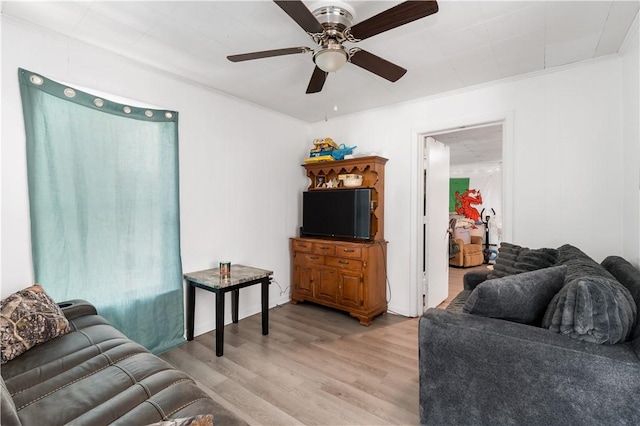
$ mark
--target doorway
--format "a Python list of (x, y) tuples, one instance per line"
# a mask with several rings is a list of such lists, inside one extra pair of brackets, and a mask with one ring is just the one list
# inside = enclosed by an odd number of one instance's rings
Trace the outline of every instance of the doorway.
[[(492, 227), (489, 241), (493, 244), (512, 238), (511, 231), (513, 225), (511, 204), (512, 196), (511, 178), (512, 114), (505, 114), (489, 120), (469, 119), (458, 125), (437, 127), (416, 134), (418, 142), (416, 152), (416, 203), (415, 250), (416, 312), (419, 316), (426, 308), (436, 307), (448, 298), (448, 266), (446, 279), (437, 279), (434, 283), (429, 275), (430, 262), (438, 268), (441, 266), (437, 256), (432, 256), (433, 252), (439, 253), (442, 247), (434, 249), (433, 242), (448, 246), (447, 241), (439, 237), (441, 233), (435, 230), (428, 231), (424, 224), (430, 222), (430, 215), (439, 213), (425, 209), (429, 196), (425, 170), (428, 164), (427, 152), (424, 141), (431, 136), (446, 145), (451, 151), (450, 172), (446, 179), (466, 174), (470, 176), (470, 187), (478, 183), (482, 192), (482, 175), (488, 173), (493, 176), (489, 179), (486, 175), (484, 184), (489, 190), (487, 202), (482, 204), (479, 209), (486, 208), (485, 216), (490, 210), (487, 206), (495, 211), (495, 215), (491, 212), (492, 219), (499, 216), (501, 227)], [(500, 184), (496, 187), (496, 176)], [(496, 189), (502, 193), (496, 195)], [(438, 178), (442, 182), (442, 176)]]

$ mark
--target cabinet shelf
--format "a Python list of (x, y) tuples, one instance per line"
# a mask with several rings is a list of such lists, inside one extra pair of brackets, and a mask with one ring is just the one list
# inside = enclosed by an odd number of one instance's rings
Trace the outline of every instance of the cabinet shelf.
[(369, 188), (369, 186), (361, 185), (359, 186), (353, 186), (349, 187), (345, 186), (331, 187), (333, 188), (326, 187), (315, 188), (310, 188), (307, 190), (313, 191), (334, 190), (354, 189), (365, 188)]
[(384, 169), (387, 159), (379, 156), (368, 156), (350, 159), (325, 162), (311, 163), (301, 165), (306, 169), (306, 174), (310, 181), (308, 188), (309, 191), (323, 190), (334, 188), (316, 187), (316, 182), (318, 177), (324, 177), (324, 182), (337, 179), (340, 174), (360, 174), (363, 178), (362, 186), (352, 187), (347, 187), (341, 186), (334, 189), (372, 188), (372, 200), (375, 206), (374, 210), (371, 213), (371, 235), (374, 240), (379, 241), (384, 240)]

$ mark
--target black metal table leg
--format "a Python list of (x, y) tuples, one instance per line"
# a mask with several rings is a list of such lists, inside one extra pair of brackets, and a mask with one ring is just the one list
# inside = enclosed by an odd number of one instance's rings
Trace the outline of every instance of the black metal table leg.
[(239, 298), (239, 289), (235, 289), (231, 291), (232, 311), (232, 322), (234, 323), (238, 323)]
[(188, 341), (193, 340), (194, 336), (194, 324), (195, 302), (195, 287), (187, 279), (187, 301), (186, 324), (187, 328), (186, 335)]
[(216, 302), (216, 356), (220, 357), (223, 355), (224, 333), (224, 323), (225, 301), (225, 296), (224, 292), (215, 292)]
[(269, 326), (268, 322), (269, 318), (269, 290), (270, 278), (265, 278), (261, 284), (261, 290), (262, 312), (262, 335), (268, 335), (269, 331)]

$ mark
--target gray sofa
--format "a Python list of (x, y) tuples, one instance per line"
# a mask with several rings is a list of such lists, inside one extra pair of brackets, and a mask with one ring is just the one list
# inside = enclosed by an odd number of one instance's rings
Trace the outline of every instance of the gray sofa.
[[(491, 272), (469, 273), (465, 276), (465, 289), (448, 310), (429, 309), (419, 320), (420, 424), (442, 425), (640, 425), (640, 320), (637, 315), (640, 302), (640, 271), (621, 257), (611, 256), (598, 265), (574, 247), (564, 246), (557, 250), (557, 259), (534, 273), (562, 275), (564, 280), (548, 305), (540, 310), (535, 320), (521, 321), (500, 319), (500, 310), (491, 307), (502, 303), (496, 298), (492, 299), (486, 315), (466, 313), (473, 309), (469, 302), (480, 293), (480, 285), (489, 286), (498, 279)], [(627, 289), (616, 288), (614, 304), (600, 291), (602, 282), (611, 283), (613, 279)], [(535, 274), (512, 270), (511, 283)], [(592, 317), (597, 317), (585, 328), (585, 306), (592, 310)], [(515, 299), (519, 297), (527, 284), (517, 283)], [(593, 343), (594, 339), (604, 340), (613, 338), (617, 342)], [(547, 284), (555, 280), (549, 275), (544, 275)], [(584, 317), (578, 320), (572, 317), (574, 313)], [(626, 310), (614, 311), (627, 303)], [(504, 315), (513, 313), (507, 306)], [(520, 306), (516, 309), (530, 309)]]
[(71, 327), (70, 332), (33, 347), (2, 365), (2, 415), (1, 422), (3, 426), (26, 425), (104, 425), (108, 424), (135, 425), (146, 425), (171, 419), (184, 419), (180, 424), (191, 424), (202, 415), (212, 414), (215, 425), (234, 424), (247, 424), (215, 401), (188, 376), (127, 338), (96, 313), (95, 307), (86, 302), (78, 300), (59, 304)]

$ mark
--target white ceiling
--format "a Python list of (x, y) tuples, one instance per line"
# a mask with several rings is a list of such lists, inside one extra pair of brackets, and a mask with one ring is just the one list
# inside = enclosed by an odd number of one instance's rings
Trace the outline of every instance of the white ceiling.
[(491, 125), (453, 131), (433, 136), (434, 138), (450, 147), (450, 164), (468, 172), (481, 167), (482, 171), (491, 170), (501, 166), (502, 160), (502, 126), (498, 124)]
[[(2, 1), (2, 15), (31, 23), (109, 50), (220, 91), (307, 122), (312, 122), (572, 63), (618, 52), (640, 7), (640, 1), (479, 1), (438, 1), (440, 9), (436, 14), (367, 39), (357, 45), (407, 69), (407, 74), (394, 84), (351, 64), (328, 77), (322, 92), (308, 95), (305, 91), (314, 67), (310, 54), (284, 56), (237, 63), (228, 62), (226, 55), (297, 46), (314, 46), (309, 36), (272, 1), (252, 1)], [(481, 164), (490, 168), (501, 162), (501, 126), (490, 126), (447, 133), (436, 137), (451, 147), (451, 165)], [(347, 1), (355, 10), (355, 23), (360, 22), (395, 5), (401, 1)], [(311, 11), (320, 4), (316, 1), (303, 1)]]
[[(270, 1), (89, 1), (2, 2), (2, 15), (29, 22), (104, 48), (220, 91), (307, 122), (314, 122), (333, 117), (458, 89), (469, 86), (616, 53), (619, 49), (639, 9), (640, 1), (439, 1), (440, 11), (428, 17), (375, 36), (357, 45), (409, 70), (397, 83), (392, 83), (351, 64), (328, 76), (322, 93), (307, 95), (305, 91), (314, 67), (311, 54), (292, 55), (235, 63), (227, 61), (226, 55), (287, 47), (305, 46), (314, 47), (310, 37), (278, 7)], [(397, 1), (346, 1), (356, 10), (356, 23), (401, 2)], [(311, 10), (314, 2), (304, 1)]]

